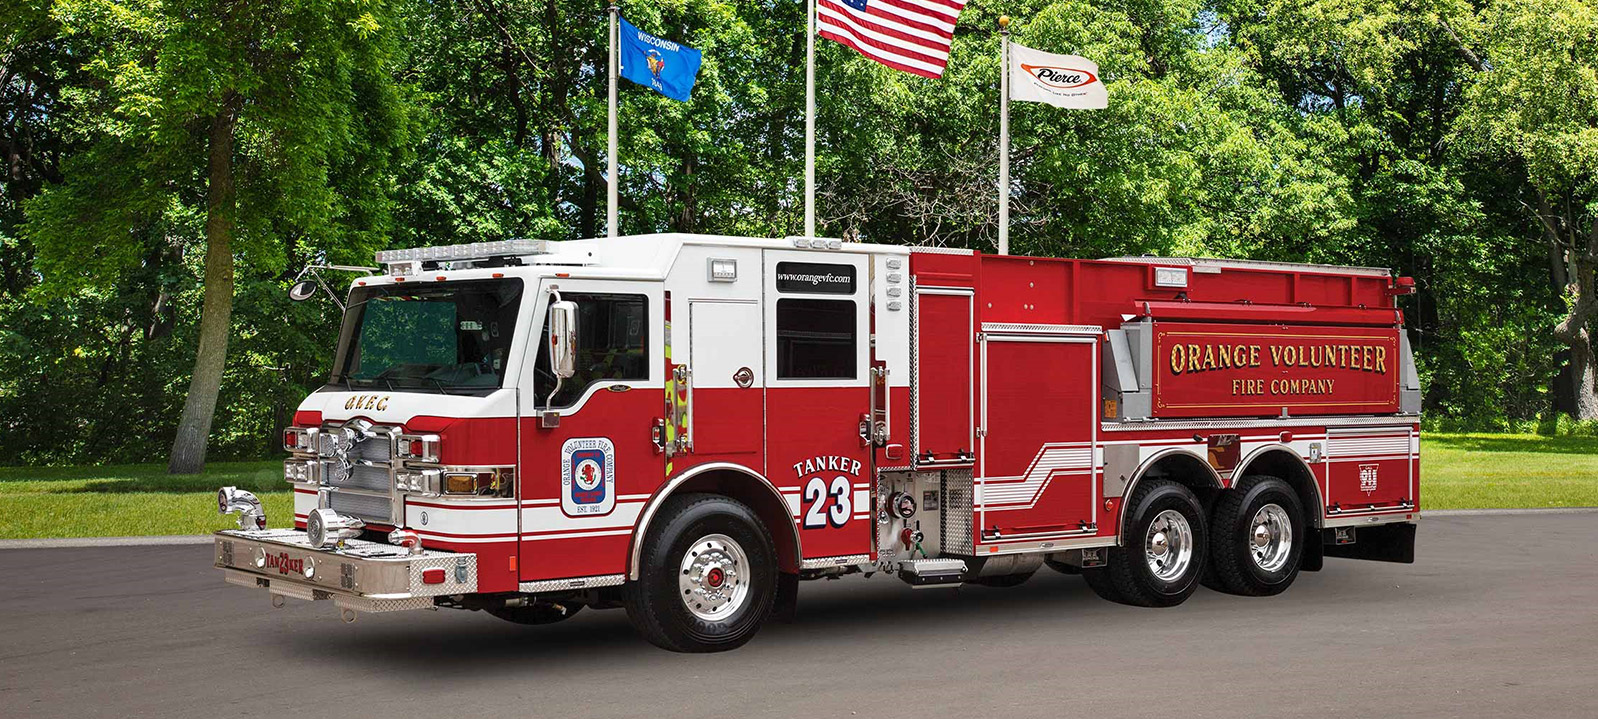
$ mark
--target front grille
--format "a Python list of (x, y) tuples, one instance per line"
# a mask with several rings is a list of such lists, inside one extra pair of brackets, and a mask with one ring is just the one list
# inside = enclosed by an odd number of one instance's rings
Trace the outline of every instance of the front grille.
[[(362, 490), (380, 494), (376, 496), (333, 491), (329, 507), (342, 514), (354, 516), (367, 521), (393, 524), (391, 457), (392, 448), (391, 433), (399, 430), (375, 426), (357, 419), (353, 425), (325, 427), (322, 434), (323, 482), (336, 490)], [(339, 445), (354, 439), (341, 454), (349, 463), (347, 472), (340, 457)]]
[(354, 450), (351, 454), (352, 459), (362, 459), (377, 462), (386, 462), (390, 461), (391, 445), (387, 435), (380, 435), (364, 439), (356, 443)]
[(377, 491), (387, 491), (391, 485), (390, 475), (387, 467), (378, 466), (356, 465), (351, 470), (349, 477), (341, 482), (336, 482), (334, 486)]
[(330, 493), (329, 506), (339, 514), (353, 516), (366, 521), (372, 521), (386, 524), (391, 523), (391, 500), (386, 497), (340, 492)]

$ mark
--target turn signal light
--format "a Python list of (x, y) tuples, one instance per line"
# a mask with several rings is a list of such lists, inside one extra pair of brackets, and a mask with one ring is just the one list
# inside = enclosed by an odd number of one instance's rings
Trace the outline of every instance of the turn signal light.
[(514, 477), (509, 469), (477, 472), (447, 472), (443, 475), (442, 484), (443, 493), (449, 495), (464, 495), (498, 497), (510, 496)]

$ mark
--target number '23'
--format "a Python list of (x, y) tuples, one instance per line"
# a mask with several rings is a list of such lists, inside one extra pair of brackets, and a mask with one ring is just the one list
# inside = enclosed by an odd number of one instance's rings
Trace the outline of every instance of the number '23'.
[(835, 477), (830, 484), (820, 476), (811, 478), (804, 488), (803, 498), (808, 507), (804, 514), (803, 528), (843, 527), (852, 515), (851, 484), (848, 478), (842, 475)]

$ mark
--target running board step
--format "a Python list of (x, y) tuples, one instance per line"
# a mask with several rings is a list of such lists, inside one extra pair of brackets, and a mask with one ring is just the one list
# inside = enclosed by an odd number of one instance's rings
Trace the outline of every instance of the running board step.
[(964, 560), (953, 558), (906, 560), (898, 562), (897, 575), (907, 583), (917, 588), (941, 586), (958, 587), (964, 580), (967, 570)]

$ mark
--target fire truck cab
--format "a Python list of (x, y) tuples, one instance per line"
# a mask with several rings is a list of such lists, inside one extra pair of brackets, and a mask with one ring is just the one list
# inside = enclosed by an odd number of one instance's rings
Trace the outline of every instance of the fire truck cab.
[(710, 651), (741, 646), (771, 614), (792, 614), (799, 581), (855, 573), (894, 575), (917, 587), (1020, 584), (1042, 566), (1081, 576), (1104, 598), (1147, 607), (1180, 604), (1201, 584), (1233, 594), (1274, 595), (1329, 556), (1412, 562), (1418, 503), (1419, 386), (1396, 300), (1413, 286), (1383, 269), (1180, 258), (1052, 259), (802, 238), (774, 239), (664, 234), (566, 242), (524, 240), (379, 252), (377, 271), (351, 285), (330, 381), (304, 400), (283, 438), (294, 502), (293, 528), (270, 529), (254, 496), (224, 487), (218, 508), (239, 514), (240, 528), (217, 533), (215, 563), (232, 583), (267, 589), (273, 599), (331, 600), (344, 614), (442, 607), (481, 610), (520, 624), (558, 622), (584, 608), (623, 608), (648, 640), (675, 651)]

